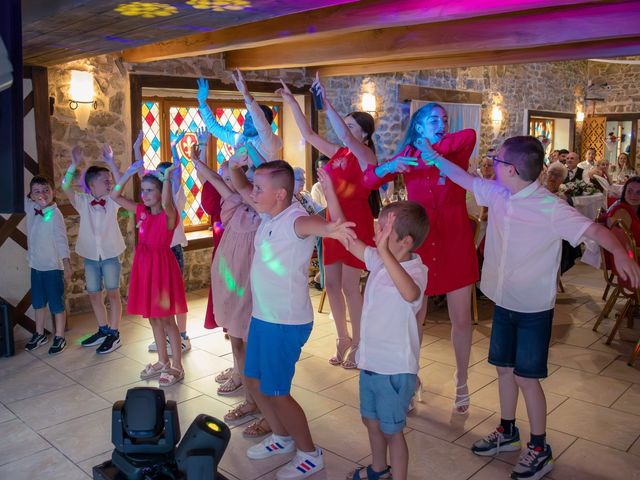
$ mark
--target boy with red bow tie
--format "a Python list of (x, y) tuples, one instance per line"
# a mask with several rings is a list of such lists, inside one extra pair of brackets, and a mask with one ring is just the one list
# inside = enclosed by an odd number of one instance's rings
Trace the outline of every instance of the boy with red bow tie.
[(49, 342), (44, 330), (47, 304), (55, 319), (55, 335), (53, 343), (49, 350), (50, 356), (59, 353), (67, 346), (64, 337), (65, 318), (64, 295), (64, 281), (70, 281), (72, 272), (69, 257), (69, 248), (63, 216), (53, 200), (53, 184), (48, 178), (36, 176), (30, 181), (30, 192), (25, 201), (25, 209), (27, 225), (28, 259), (31, 272), (31, 289), (32, 305), (35, 311), (36, 331), (24, 348), (29, 352)]
[[(90, 194), (70, 189), (74, 174), (83, 157), (81, 147), (77, 146), (71, 152), (72, 162), (62, 182), (62, 188), (80, 216), (80, 225), (75, 250), (77, 254), (83, 258), (85, 274), (85, 284), (98, 325), (98, 331), (81, 342), (82, 347), (98, 346), (96, 353), (101, 354), (109, 353), (122, 346), (118, 329), (122, 311), (122, 305), (119, 291), (121, 266), (119, 257), (126, 248), (118, 223), (117, 216), (119, 205), (109, 197), (113, 186), (113, 178), (108, 168), (94, 165), (88, 167), (84, 175), (84, 183)], [(102, 151), (103, 159), (114, 173), (119, 177), (118, 171), (113, 159), (113, 151), (109, 145), (105, 145)], [(103, 295), (103, 287), (107, 290), (110, 307), (108, 320)]]

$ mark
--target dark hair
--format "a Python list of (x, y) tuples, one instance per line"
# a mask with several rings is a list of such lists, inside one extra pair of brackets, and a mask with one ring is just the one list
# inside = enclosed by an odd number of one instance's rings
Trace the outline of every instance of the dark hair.
[(278, 187), (281, 187), (285, 189), (287, 193), (287, 199), (290, 203), (291, 199), (292, 201), (295, 181), (294, 170), (290, 164), (283, 160), (275, 160), (275, 161), (263, 163), (256, 168), (254, 172), (262, 171), (270, 174), (271, 179), (276, 181)]
[(89, 188), (92, 181), (96, 179), (101, 173), (106, 172), (110, 174), (110, 172), (108, 168), (100, 166), (93, 165), (88, 167), (85, 173), (84, 182), (87, 188)]
[[(635, 175), (635, 176), (630, 177), (625, 183), (623, 187), (620, 199), (620, 202), (628, 204), (626, 197), (627, 188), (630, 183), (640, 183), (640, 176)], [(636, 215), (640, 216), (640, 206), (639, 206), (636, 211)]]
[(143, 177), (142, 176), (141, 183), (147, 181), (152, 182), (157, 187), (160, 192), (162, 192), (163, 186), (163, 182), (153, 174), (151, 173), (147, 173)]
[(373, 152), (375, 155), (376, 151), (375, 145), (373, 139), (373, 135), (375, 131), (375, 121), (372, 115), (368, 113), (359, 111), (354, 111), (346, 115), (352, 117), (361, 128), (366, 135), (363, 141)]
[(164, 171), (168, 168), (172, 166), (174, 164), (171, 162), (162, 162), (157, 165), (156, 170), (164, 174)]
[(33, 186), (36, 185), (45, 185), (49, 186), (53, 191), (54, 189), (54, 185), (51, 179), (45, 176), (39, 175), (35, 175), (31, 180), (29, 186), (30, 186), (30, 190), (31, 192)]
[(421, 124), (431, 113), (436, 108), (440, 108), (446, 112), (446, 109), (436, 102), (431, 102), (424, 105), (414, 112), (412, 116), (403, 141), (400, 145), (399, 151), (402, 151), (407, 145), (414, 144), (419, 137), (416, 130), (417, 125)]
[(330, 160), (331, 159), (327, 156), (323, 154), (317, 158), (316, 163), (317, 165), (322, 162), (322, 163), (327, 164)]
[(543, 167), (545, 151), (543, 146), (537, 138), (530, 136), (516, 136), (508, 139), (504, 142), (502, 147), (505, 152), (505, 158), (518, 170), (518, 174), (520, 178), (526, 181), (533, 181), (537, 179)]
[(566, 149), (562, 149), (558, 150), (559, 155), (567, 154), (571, 153)]
[(413, 240), (412, 251), (418, 248), (424, 241), (429, 230), (429, 220), (425, 209), (418, 203), (411, 201), (396, 201), (382, 208), (380, 212), (380, 217), (393, 212), (396, 216), (393, 229), (397, 233), (399, 241), (403, 239), (407, 236), (411, 236)]
[(268, 106), (263, 104), (259, 104), (259, 106), (262, 111), (263, 112), (268, 123), (272, 125), (274, 118), (273, 110)]
[(596, 149), (592, 147), (591, 147), (587, 149), (587, 153), (589, 151), (594, 151), (592, 152), (596, 153)]

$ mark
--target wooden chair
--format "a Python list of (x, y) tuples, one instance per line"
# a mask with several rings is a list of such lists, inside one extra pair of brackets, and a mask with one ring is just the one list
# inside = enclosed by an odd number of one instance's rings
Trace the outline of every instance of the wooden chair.
[[(611, 254), (602, 248), (600, 248), (601, 256), (601, 266), (605, 282), (605, 289), (602, 298), (606, 302), (609, 292), (615, 289), (614, 276), (611, 267), (612, 259)], [(599, 225), (607, 226), (606, 210), (600, 207), (594, 220)]]
[[(480, 231), (480, 221), (478, 217), (469, 214), (468, 217), (472, 228), (473, 234), (474, 245), (477, 245), (479, 237)], [(475, 283), (472, 287), (472, 306), (473, 324), (478, 324), (478, 315), (477, 298), (476, 287)]]

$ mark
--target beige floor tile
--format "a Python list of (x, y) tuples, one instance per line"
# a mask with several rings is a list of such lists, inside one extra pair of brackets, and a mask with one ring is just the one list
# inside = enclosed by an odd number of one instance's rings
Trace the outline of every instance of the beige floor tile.
[(345, 405), (333, 411), (330, 415), (326, 415), (310, 422), (309, 423), (314, 442), (324, 448), (329, 450), (346, 459), (356, 462), (370, 454), (370, 448), (365, 427), (362, 423), (359, 410), (350, 406)]
[(192, 346), (218, 356), (222, 356), (231, 353), (231, 343), (229, 340), (225, 340), (223, 331), (221, 329), (211, 333), (199, 337), (191, 339)]
[(68, 345), (64, 352), (53, 357), (45, 356), (41, 359), (54, 368), (61, 372), (66, 373), (84, 368), (90, 367), (107, 363), (124, 357), (118, 350), (105, 355), (99, 355), (94, 352), (97, 347), (91, 347), (85, 348), (78, 345)]
[(602, 375), (634, 383), (640, 383), (640, 369), (637, 364), (634, 366), (628, 366), (626, 357), (624, 360), (617, 360), (613, 362), (605, 369), (601, 373)]
[(590, 328), (585, 328), (572, 325), (561, 324), (559, 325), (554, 325), (552, 332), (552, 340), (556, 342), (562, 343), (579, 347), (587, 347), (597, 342), (602, 338), (602, 334), (595, 332)]
[(97, 465), (101, 464), (106, 461), (111, 459), (113, 449), (113, 445), (112, 448), (109, 450), (100, 454), (78, 463), (78, 466), (87, 474), (92, 477), (92, 468)]
[[(162, 389), (165, 395), (165, 399), (168, 401), (170, 400), (179, 403), (201, 395), (202, 393), (180, 382), (179, 382), (169, 387), (163, 387)], [(115, 389), (100, 393), (100, 396), (109, 402), (113, 403), (119, 400), (124, 400), (129, 389), (139, 387), (158, 387), (158, 379), (152, 379), (154, 380), (141, 381), (131, 384), (114, 388)]]
[(550, 428), (572, 435), (623, 450), (627, 450), (638, 437), (640, 430), (640, 417), (630, 414), (573, 399), (569, 399), (550, 414), (548, 416), (548, 424)]
[(0, 423), (8, 421), (13, 419), (16, 418), (14, 414), (2, 404), (0, 404)]
[(22, 372), (9, 376), (3, 378), (0, 390), (0, 401), (6, 404), (19, 400), (39, 395), (71, 385), (75, 383), (73, 380), (46, 364), (40, 362), (33, 364)]
[(328, 397), (344, 404), (349, 405), (355, 408), (359, 408), (359, 376), (356, 376), (335, 385), (320, 392), (321, 395)]
[(455, 413), (452, 400), (449, 398), (427, 392), (423, 395), (423, 402), (415, 402), (415, 408), (407, 417), (407, 425), (408, 427), (442, 439), (451, 442), (463, 435), (466, 432), (472, 429), (487, 418), (493, 415), (493, 411), (486, 410), (478, 407), (471, 407), (468, 414), (462, 415)]
[[(344, 480), (349, 472), (356, 468), (357, 464), (341, 457), (329, 451), (324, 450), (324, 459), (325, 469), (309, 478), (316, 480)], [(274, 480), (277, 470), (277, 469), (259, 478), (259, 480)]]
[(67, 480), (84, 480), (90, 478), (86, 473), (54, 448), (50, 448), (45, 450), (0, 467), (0, 478), (15, 480), (30, 480), (34, 478), (44, 478), (48, 479), (61, 478)]
[(623, 479), (634, 480), (640, 478), (640, 457), (582, 439), (578, 439), (569, 449), (556, 459), (554, 467), (549, 476), (556, 480), (581, 480), (586, 479), (609, 480), (619, 480)]
[(24, 351), (24, 345), (20, 350), (16, 343), (16, 352), (14, 356), (8, 357), (0, 357), (0, 381), (4, 381), (4, 378), (8, 376), (23, 372), (27, 369), (32, 367), (40, 361), (32, 354)]
[[(435, 361), (449, 365), (456, 366), (453, 346), (450, 340), (442, 339), (427, 346), (421, 350), (421, 357), (426, 359)], [(469, 366), (473, 365), (479, 362), (486, 360), (488, 353), (488, 349), (472, 345)]]
[[(205, 395), (202, 395), (178, 404), (178, 410), (181, 432), (185, 432), (194, 419), (200, 414), (206, 414), (214, 417), (220, 419), (230, 410), (230, 406), (217, 400)], [(230, 425), (231, 428), (241, 425), (253, 419), (255, 417), (247, 417), (234, 425)]]
[(311, 340), (306, 343), (303, 348), (303, 351), (319, 358), (327, 360), (336, 354), (336, 339), (335, 335), (325, 335), (315, 340)]
[(0, 423), (0, 466), (14, 461), (29, 457), (37, 452), (48, 449), (51, 445), (19, 419), (15, 419)]
[[(454, 399), (456, 392), (456, 383), (454, 378), (456, 367), (437, 362), (434, 362), (430, 364), (422, 367), (419, 374), (423, 384), (423, 388), (427, 391)], [(470, 394), (494, 381), (494, 377), (480, 373), (470, 372), (467, 383)]]
[(442, 338), (434, 335), (431, 335), (425, 332), (423, 335), (423, 337), (421, 346), (421, 350), (425, 348), (429, 345), (440, 340)]
[(640, 456), (640, 437), (632, 446), (628, 451), (630, 453), (635, 455)]
[(81, 385), (73, 384), (73, 385), (37, 396), (21, 400), (8, 405), (11, 410), (34, 430), (39, 430), (110, 407), (110, 403)]
[(315, 323), (307, 343), (311, 342), (330, 336), (334, 339), (334, 345), (335, 347), (336, 331), (334, 323), (329, 323), (319, 324)]
[(296, 372), (293, 380), (293, 384), (314, 392), (319, 392), (358, 375), (358, 370), (347, 370), (340, 367), (330, 365), (326, 359), (313, 356), (302, 360), (296, 364)]
[(549, 354), (549, 362), (562, 366), (568, 367), (592, 373), (598, 373), (605, 369), (609, 364), (615, 360), (616, 356), (611, 354), (586, 349), (562, 344), (555, 344), (550, 347)]
[(154, 340), (151, 339), (147, 339), (136, 342), (125, 344), (116, 351), (120, 354), (127, 357), (143, 365), (150, 363), (154, 363), (158, 361), (158, 354), (155, 352), (149, 352), (148, 349), (149, 344)]
[(343, 403), (319, 394), (294, 385), (291, 390), (291, 394), (296, 401), (300, 404), (304, 411), (308, 421), (310, 421), (327, 414), (340, 407), (343, 406)]
[[(469, 451), (474, 442), (484, 437), (493, 431), (500, 422), (500, 416), (496, 414), (483, 422), (475, 428), (454, 442)], [(576, 437), (548, 428), (547, 431), (547, 442), (552, 446), (554, 457), (556, 458), (576, 441)], [(519, 419), (516, 424), (519, 430), (522, 447), (530, 440), (530, 430), (529, 423)], [(518, 462), (521, 452), (517, 451), (515, 452), (504, 452), (499, 455), (499, 460), (514, 466)]]
[(640, 417), (640, 384), (633, 384), (619, 397), (611, 407), (614, 409), (622, 411), (636, 415)]
[(605, 342), (607, 337), (603, 336), (601, 340), (594, 343), (587, 348), (603, 352), (611, 353), (616, 355), (620, 355), (624, 358), (628, 358), (635, 345), (635, 343), (624, 341), (622, 341), (618, 338), (613, 339), (612, 343), (608, 346)]
[(112, 408), (103, 410), (56, 425), (39, 431), (40, 434), (55, 447), (74, 462), (78, 463), (113, 448), (111, 440), (111, 424)]
[(498, 459), (494, 459), (486, 465), (470, 478), (469, 480), (485, 480), (508, 479), (514, 466)]
[[(479, 390), (471, 395), (471, 406), (475, 405), (492, 411), (499, 412), (500, 408), (498, 386), (497, 381)], [(551, 412), (566, 400), (567, 396), (562, 396), (551, 392), (545, 391), (545, 395), (547, 403), (547, 411)], [(525, 402), (521, 393), (518, 397), (516, 413), (516, 418), (520, 420), (528, 420)]]
[(127, 358), (119, 358), (109, 362), (68, 372), (68, 375), (82, 385), (97, 393), (105, 392), (120, 386), (127, 385), (140, 381), (139, 373), (145, 365)]
[(630, 385), (629, 383), (603, 376), (593, 374), (578, 370), (563, 367), (556, 371), (543, 381), (543, 387), (546, 392), (550, 392), (597, 404), (603, 406), (611, 406)]
[(202, 350), (192, 350), (183, 356), (182, 361), (185, 371), (185, 375), (184, 384), (193, 381), (221, 371), (232, 366), (232, 364), (228, 359), (217, 356)]
[(220, 385), (214, 381), (216, 374), (215, 374), (200, 378), (192, 382), (187, 383), (188, 386), (193, 389), (230, 406), (234, 405), (244, 400), (245, 396), (245, 388), (243, 387), (239, 389), (232, 395), (218, 395), (217, 390)]

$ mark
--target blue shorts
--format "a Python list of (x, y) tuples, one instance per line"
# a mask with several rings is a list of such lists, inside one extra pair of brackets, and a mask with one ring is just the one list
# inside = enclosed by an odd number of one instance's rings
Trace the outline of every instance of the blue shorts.
[(171, 248), (172, 251), (178, 263), (181, 272), (184, 276), (184, 251), (182, 245), (179, 244), (172, 247)]
[(359, 383), (360, 407), (361, 416), (367, 419), (379, 421), (381, 431), (385, 434), (392, 435), (401, 432), (406, 424), (406, 416), (411, 401), (414, 395), (418, 375), (410, 373), (389, 375), (375, 373), (361, 369)]
[(313, 322), (300, 325), (290, 325), (267, 322), (251, 317), (247, 341), (244, 375), (260, 380), (260, 392), (267, 396), (283, 396), (289, 394), (296, 364), (300, 357), (301, 349), (308, 339), (313, 326)]
[(120, 286), (120, 278), (121, 266), (118, 256), (106, 259), (101, 259), (97, 261), (83, 258), (84, 264), (86, 291), (90, 294), (101, 292), (103, 289), (103, 284), (106, 290), (118, 290)]
[(493, 365), (500, 367), (507, 367), (514, 368), (514, 374), (524, 378), (544, 378), (548, 376), (547, 366), (549, 347), (552, 331), (553, 309), (541, 312), (529, 313), (515, 312), (496, 305), (494, 311), (488, 360)]
[(40, 309), (49, 306), (49, 309), (52, 314), (57, 314), (65, 311), (64, 300), (64, 279), (62, 270), (39, 271), (31, 268), (31, 289), (32, 305), (34, 309)]

